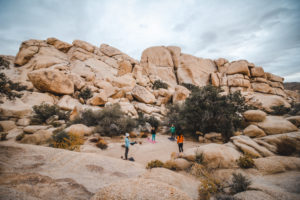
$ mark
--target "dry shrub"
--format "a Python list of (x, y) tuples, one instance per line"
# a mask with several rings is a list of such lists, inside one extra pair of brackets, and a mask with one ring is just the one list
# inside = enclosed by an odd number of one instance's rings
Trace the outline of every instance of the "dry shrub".
[(52, 140), (50, 146), (54, 147), (55, 148), (59, 148), (71, 150), (79, 150), (80, 147), (84, 142), (83, 138), (78, 136), (79, 135), (70, 134), (63, 131), (56, 133), (52, 136)]
[(202, 177), (206, 178), (210, 177), (209, 173), (203, 165), (196, 163), (194, 163), (191, 168), (190, 170), (190, 174), (191, 174), (197, 177)]
[(219, 192), (220, 190), (220, 183), (213, 179), (206, 178), (201, 180), (201, 183), (198, 189), (199, 195), (199, 199), (204, 200), (209, 200), (211, 196)]
[(231, 191), (231, 192), (235, 194), (241, 192), (246, 191), (248, 187), (251, 183), (251, 181), (245, 176), (239, 173), (233, 173), (232, 184), (230, 185)]
[(147, 164), (146, 169), (150, 169), (154, 168), (163, 167), (164, 165), (164, 163), (162, 161), (158, 160), (153, 160), (151, 161)]
[(180, 169), (176, 164), (174, 161), (170, 160), (168, 161), (165, 162), (167, 163), (164, 163), (163, 167), (168, 169), (171, 170), (175, 171), (179, 171)]
[(23, 139), (25, 135), (26, 134), (22, 133), (16, 136), (16, 141), (19, 141)]
[(249, 154), (245, 154), (244, 156), (239, 156), (241, 157), (237, 160), (237, 164), (242, 168), (246, 168), (245, 169), (254, 167), (254, 160), (252, 158)]
[(280, 155), (287, 156), (291, 155), (297, 151), (297, 146), (296, 142), (292, 139), (287, 137), (282, 137), (280, 141), (276, 143), (277, 151), (278, 154)]
[(103, 150), (107, 148), (108, 146), (106, 141), (102, 139), (101, 139), (97, 142), (96, 146), (101, 149)]

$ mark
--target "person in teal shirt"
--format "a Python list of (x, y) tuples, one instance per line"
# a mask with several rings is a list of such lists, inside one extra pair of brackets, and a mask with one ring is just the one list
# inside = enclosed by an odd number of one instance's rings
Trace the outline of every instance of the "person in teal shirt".
[(170, 130), (171, 134), (171, 138), (174, 139), (175, 139), (175, 134), (176, 130), (174, 124), (172, 124)]
[(130, 143), (129, 138), (129, 133), (126, 133), (125, 136), (126, 136), (125, 139), (125, 160), (129, 159), (128, 158), (128, 155)]

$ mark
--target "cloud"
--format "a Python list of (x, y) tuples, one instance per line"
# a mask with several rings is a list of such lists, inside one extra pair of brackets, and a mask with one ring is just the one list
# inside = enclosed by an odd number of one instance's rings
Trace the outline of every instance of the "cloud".
[(116, 47), (133, 57), (139, 60), (143, 50), (148, 47), (159, 45), (176, 45), (181, 47), (183, 52), (202, 57), (215, 59), (220, 57), (224, 57), (230, 60), (246, 59), (259, 66), (263, 66), (265, 70), (285, 77), (289, 81), (299, 81), (300, 63), (300, 1), (294, 0), (280, 0), (276, 1), (268, 0), (263, 1), (257, 0), (249, 0), (243, 1), (229, 0), (225, 2), (220, 0), (209, 1), (189, 0), (166, 0), (162, 1), (152, 0), (145, 1), (137, 0), (122, 1), (118, 0), (102, 1), (90, 0), (85, 1), (77, 0), (53, 0), (49, 1), (43, 0), (16, 0), (8, 1), (0, 0), (0, 54), (16, 54), (21, 42), (28, 39), (45, 39), (49, 37), (55, 37), (70, 43), (75, 39), (85, 40), (97, 46), (102, 43), (106, 43)]

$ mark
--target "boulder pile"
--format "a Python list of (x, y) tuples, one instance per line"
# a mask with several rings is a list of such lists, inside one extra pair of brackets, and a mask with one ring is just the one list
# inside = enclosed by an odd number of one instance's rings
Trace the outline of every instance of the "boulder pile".
[[(14, 82), (19, 82), (28, 87), (22, 98), (14, 102), (6, 101), (0, 106), (2, 116), (21, 118), (30, 114), (32, 105), (36, 105), (43, 101), (52, 104), (57, 104), (60, 108), (73, 111), (75, 107), (88, 108), (98, 108), (108, 103), (120, 103), (123, 111), (132, 116), (137, 116), (138, 111), (160, 118), (165, 114), (165, 105), (169, 102), (183, 102), (191, 92), (180, 84), (189, 83), (198, 86), (204, 86), (210, 84), (221, 87), (225, 93), (231, 93), (240, 90), (248, 103), (262, 109), (270, 111), (272, 106), (281, 106), (290, 107), (289, 101), (282, 84), (283, 78), (270, 73), (264, 72), (263, 68), (244, 60), (230, 62), (223, 58), (215, 60), (201, 58), (182, 53), (180, 48), (175, 46), (157, 46), (148, 48), (143, 51), (140, 61), (134, 59), (117, 49), (106, 44), (102, 44), (98, 47), (82, 40), (74, 40), (72, 44), (67, 43), (54, 38), (49, 38), (45, 40), (28, 40), (23, 42), (16, 57), (6, 56), (2, 57), (10, 62), (10, 67), (2, 71)], [(153, 89), (154, 82), (159, 80), (168, 84), (168, 88)], [(86, 100), (80, 97), (80, 93), (88, 88), (94, 93)], [(32, 101), (28, 100), (33, 94), (36, 98)]]

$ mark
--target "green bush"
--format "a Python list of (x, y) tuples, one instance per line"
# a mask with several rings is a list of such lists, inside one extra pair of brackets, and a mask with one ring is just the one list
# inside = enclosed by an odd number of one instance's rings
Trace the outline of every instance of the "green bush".
[(157, 118), (156, 118), (153, 116), (148, 117), (143, 114), (145, 113), (139, 112), (138, 113), (138, 118), (136, 120), (137, 125), (139, 125), (143, 126), (147, 123), (148, 123), (153, 127), (157, 128), (160, 124), (160, 123)]
[(189, 90), (192, 91), (201, 89), (199, 87), (193, 84), (189, 83), (182, 83), (181, 85), (185, 87)]
[(168, 84), (163, 82), (164, 81), (159, 80), (155, 80), (153, 84), (153, 89), (158, 89), (163, 88), (164, 89), (168, 89)]
[(17, 91), (21, 91), (26, 89), (28, 87), (24, 86), (23, 86), (19, 83), (15, 83), (8, 79), (8, 78), (4, 73), (0, 73), (0, 96), (4, 96), (11, 100), (15, 100), (13, 99), (22, 97), (22, 94), (20, 93), (15, 92)]
[(43, 123), (47, 121), (46, 120), (55, 115), (57, 115), (60, 120), (69, 120), (69, 118), (70, 112), (63, 111), (56, 105), (50, 105), (46, 103), (42, 103), (41, 105), (37, 105), (33, 106), (34, 113), (35, 113), (31, 120), (32, 123), (37, 124)]
[(86, 100), (92, 97), (93, 95), (93, 93), (90, 88), (87, 87), (82, 90), (80, 92), (78, 96), (78, 98), (84, 98), (82, 99)]
[(227, 95), (220, 95), (221, 89), (210, 85), (197, 89), (194, 89), (190, 95), (186, 100), (183, 106), (172, 106), (168, 107), (169, 110), (165, 121), (173, 123), (177, 125), (179, 124), (183, 131), (191, 133), (196, 137), (196, 131), (205, 132), (203, 133), (214, 132), (221, 132), (224, 141), (228, 141), (231, 136), (233, 136), (234, 131), (241, 127), (242, 123), (242, 117), (241, 113), (245, 111), (247, 108), (245, 101), (240, 92), (236, 92), (232, 94)]
[(241, 192), (246, 191), (248, 187), (251, 183), (251, 181), (246, 177), (239, 173), (233, 173), (232, 184), (230, 185), (231, 191), (232, 192), (235, 194)]
[(114, 104), (112, 105), (104, 108), (100, 111), (98, 111), (86, 110), (80, 113), (79, 117), (72, 121), (71, 123), (74, 124), (78, 124), (78, 123), (87, 125), (88, 126), (96, 126), (96, 132), (98, 132), (102, 134), (100, 135), (113, 136), (120, 135), (133, 130), (137, 125), (135, 120), (125, 115), (125, 114), (121, 109), (119, 104)]
[(276, 143), (277, 151), (278, 154), (284, 156), (288, 156), (294, 154), (292, 153), (296, 153), (297, 149), (297, 144), (293, 139), (286, 137), (282, 137), (280, 141)]
[(163, 167), (164, 165), (164, 163), (159, 160), (153, 160), (151, 161), (147, 164), (146, 169), (149, 169)]
[(238, 165), (242, 168), (246, 168), (245, 169), (254, 167), (254, 162), (251, 156), (247, 154), (243, 155), (245, 156), (240, 156), (240, 157), (237, 161)]
[(271, 109), (274, 110), (270, 113), (273, 115), (282, 115), (287, 114), (290, 110), (291, 109), (284, 106), (285, 105), (282, 105), (278, 106), (272, 106)]

